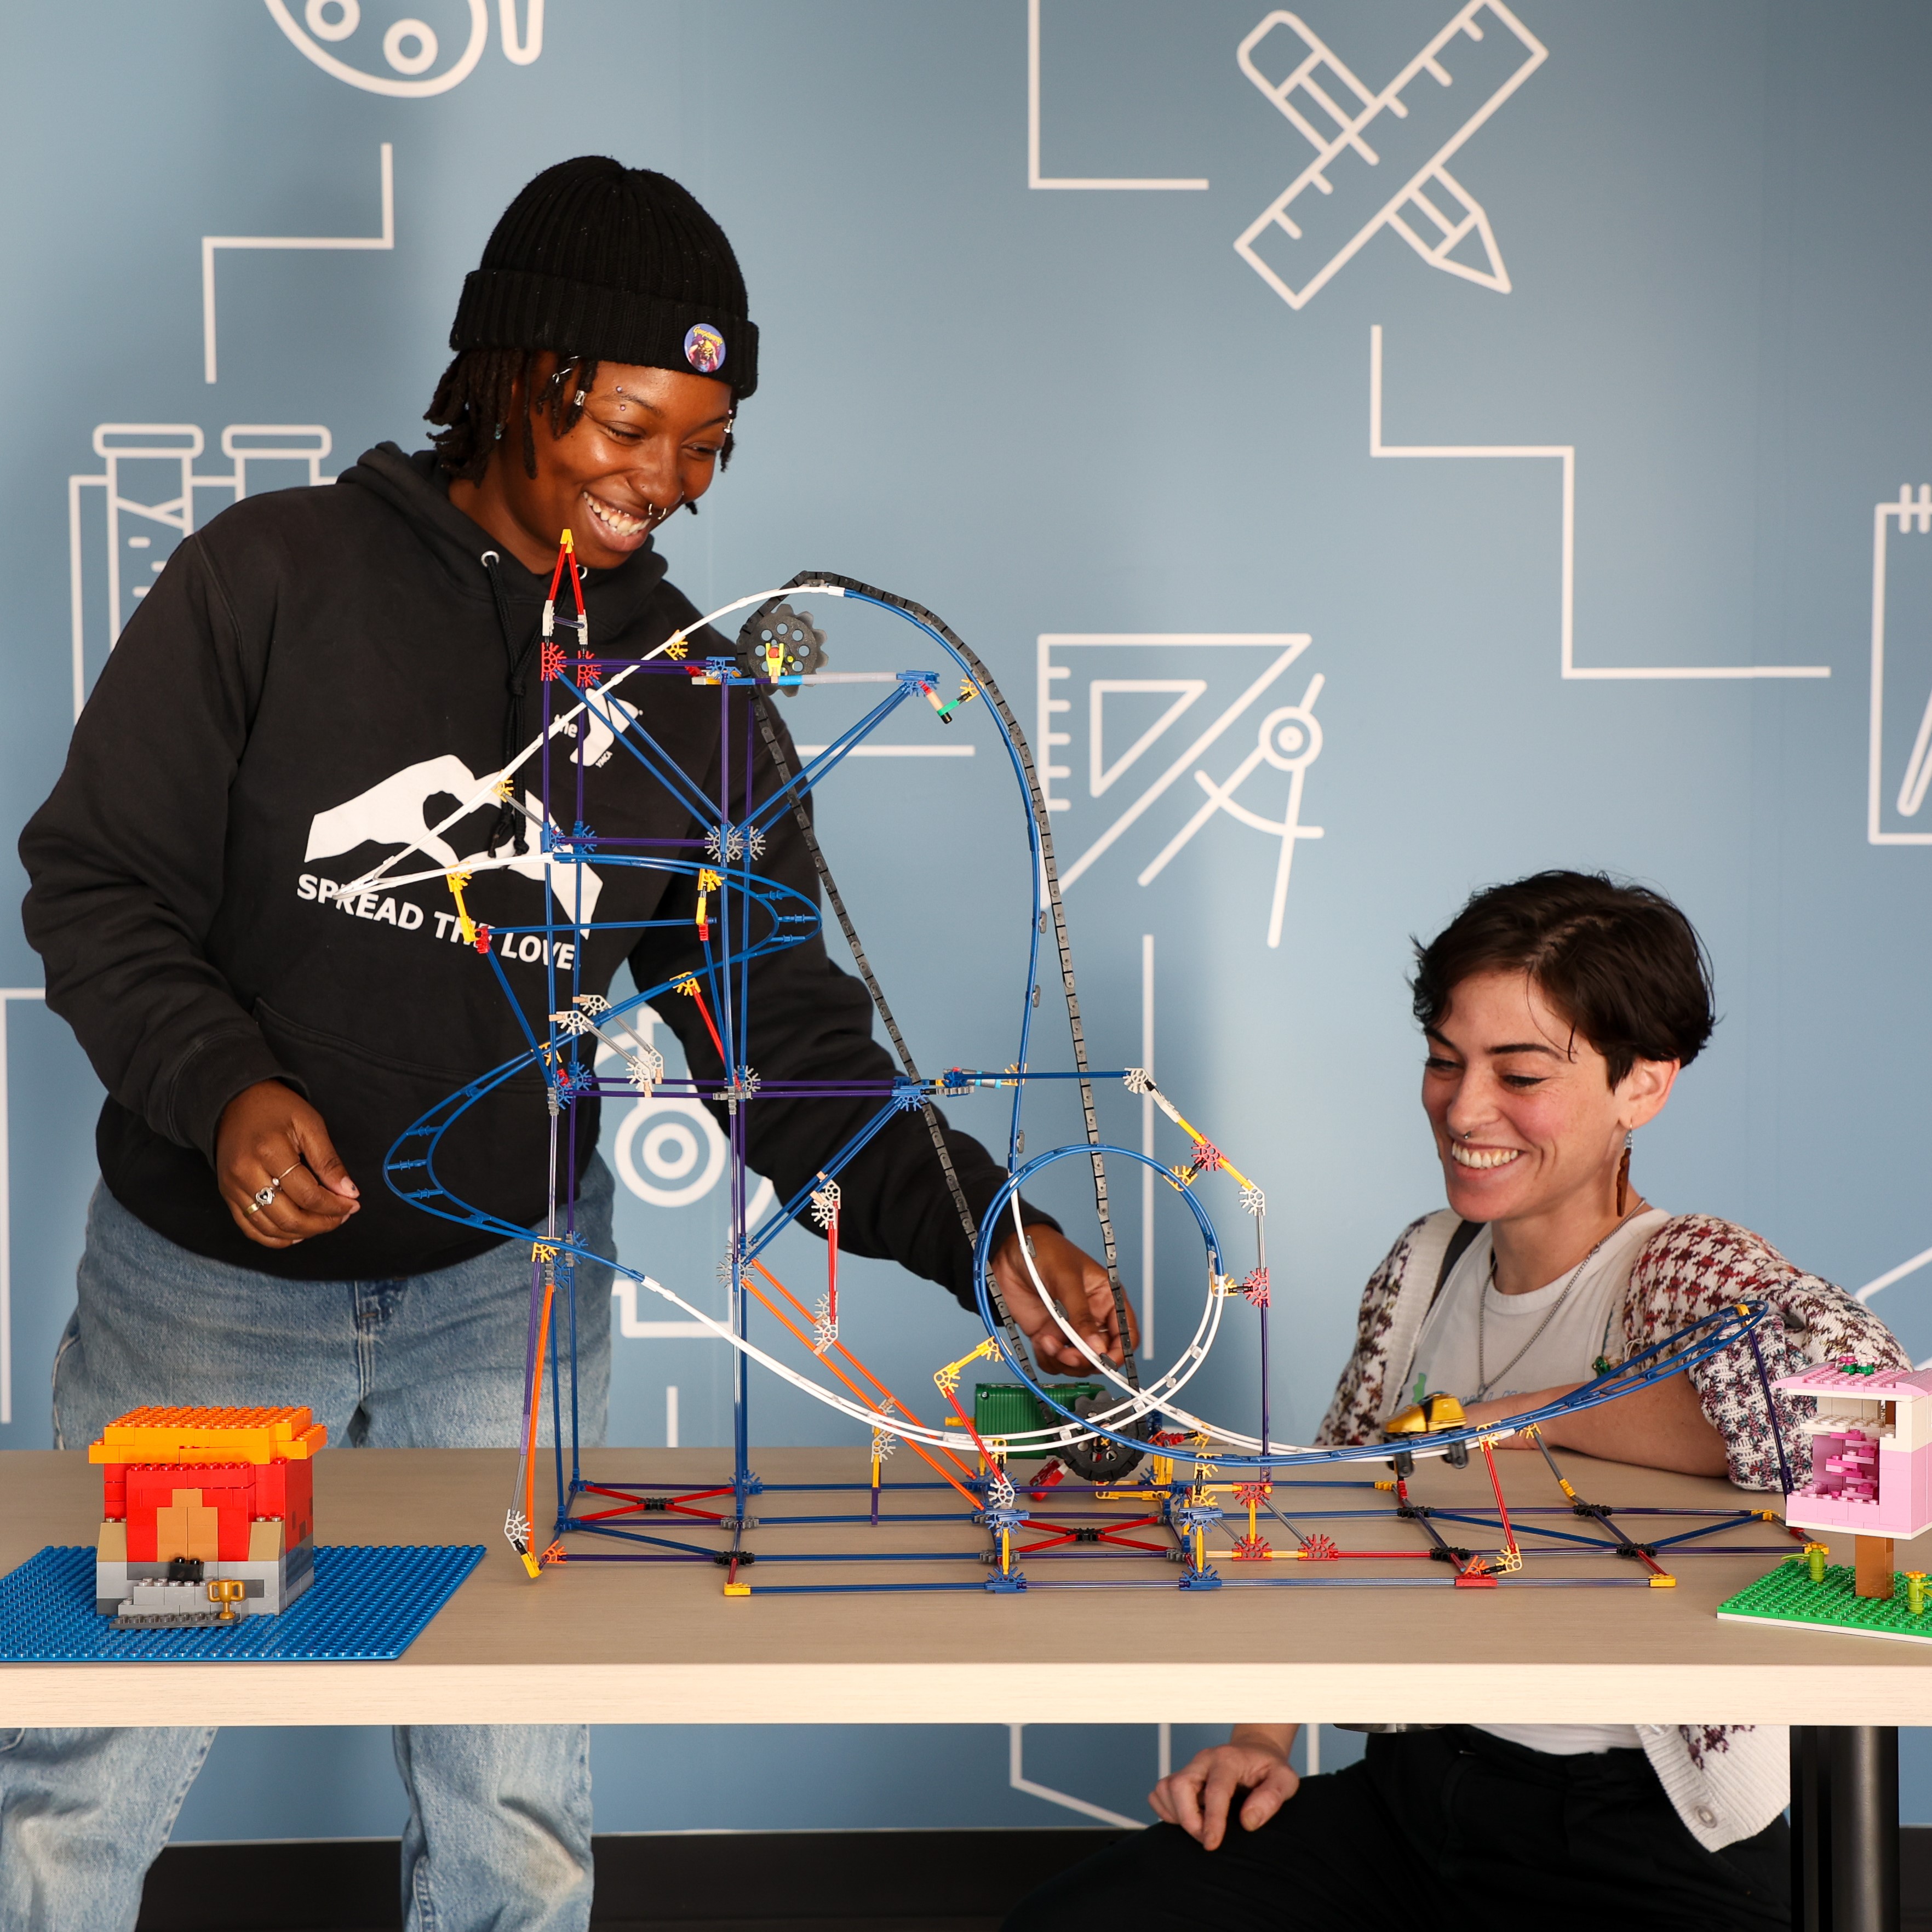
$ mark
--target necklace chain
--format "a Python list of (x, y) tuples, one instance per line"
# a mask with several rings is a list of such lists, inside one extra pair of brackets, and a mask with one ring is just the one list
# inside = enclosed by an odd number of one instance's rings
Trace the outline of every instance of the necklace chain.
[(1486, 1373), (1485, 1324), (1489, 1288), (1494, 1284), (1496, 1267), (1492, 1235), (1490, 1268), (1478, 1288), (1478, 1386), (1474, 1399), (1479, 1402), (1488, 1400), (1493, 1383), (1506, 1378), (1539, 1340), (1568, 1300), (1582, 1272), (1610, 1238), (1624, 1224), (1622, 1219), (1592, 1247), (1571, 1272), (1561, 1292), (1528, 1338), (1492, 1378)]

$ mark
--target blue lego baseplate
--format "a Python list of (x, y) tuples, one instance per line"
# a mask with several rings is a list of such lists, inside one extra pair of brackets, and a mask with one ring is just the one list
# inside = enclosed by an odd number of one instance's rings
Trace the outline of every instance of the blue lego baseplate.
[(482, 1546), (319, 1546), (314, 1583), (288, 1610), (278, 1615), (242, 1618), (229, 1627), (118, 1631), (94, 1609), (94, 1550), (49, 1546), (0, 1581), (0, 1663), (387, 1660), (401, 1656), (484, 1555)]

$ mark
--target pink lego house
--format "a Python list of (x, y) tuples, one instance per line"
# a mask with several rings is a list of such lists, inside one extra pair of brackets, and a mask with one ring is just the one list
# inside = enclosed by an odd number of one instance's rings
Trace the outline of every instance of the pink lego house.
[(1810, 1480), (1786, 1498), (1786, 1520), (1793, 1527), (1817, 1531), (1847, 1531), (1865, 1537), (1910, 1541), (1932, 1526), (1932, 1372), (1865, 1368), (1845, 1358), (1778, 1380), (1777, 1390), (1814, 1398), (1816, 1414), (1801, 1426), (1812, 1438), (1813, 1466)]

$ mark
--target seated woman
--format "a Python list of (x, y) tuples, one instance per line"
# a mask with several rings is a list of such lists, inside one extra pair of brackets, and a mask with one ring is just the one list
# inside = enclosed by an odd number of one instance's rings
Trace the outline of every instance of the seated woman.
[[(1654, 1208), (1629, 1187), (1631, 1136), (1656, 1118), (1714, 1025), (1705, 953), (1684, 915), (1658, 894), (1598, 876), (1553, 871), (1479, 893), (1418, 957), (1413, 1005), (1427, 1044), (1422, 1092), (1450, 1206), (1406, 1228), (1365, 1289), (1354, 1350), (1320, 1432), (1324, 1444), (1372, 1443), (1394, 1413), (1430, 1390), (1455, 1394), (1479, 1424), (1542, 1406), (1700, 1317), (1745, 1296), (1769, 1300), (1782, 1320), (1759, 1336), (1770, 1378), (1840, 1353), (1892, 1367), (1907, 1358), (1868, 1310), (1733, 1223)], [(1061, 1876), (1019, 1907), (1006, 1932), (1089, 1924), (1116, 1928), (1313, 1928), (1407, 1922), (1422, 1902), (1483, 1900), (1582, 1923), (1752, 1928), (1788, 1924), (1787, 1738), (1781, 1727), (1498, 1724), (1420, 1728), (1370, 1737), (1365, 1759), (1338, 1773), (1301, 1780), (1288, 1764), (1296, 1726), (1254, 1724), (1160, 1782), (1150, 1801), (1164, 1822)], [(1780, 1481), (1772, 1420), (1749, 1348), (1741, 1344), (1668, 1381), (1543, 1427), (1547, 1441), (1597, 1456), (1775, 1489)], [(1781, 1404), (1778, 1425), (1794, 1483), (1808, 1472), (1809, 1444)]]

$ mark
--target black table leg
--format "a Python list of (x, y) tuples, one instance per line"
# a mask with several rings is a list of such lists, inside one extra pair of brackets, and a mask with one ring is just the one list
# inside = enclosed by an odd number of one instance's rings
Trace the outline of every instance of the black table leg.
[(1791, 1732), (1793, 1932), (1898, 1932), (1900, 1923), (1898, 1741), (1896, 1728), (1793, 1726)]

